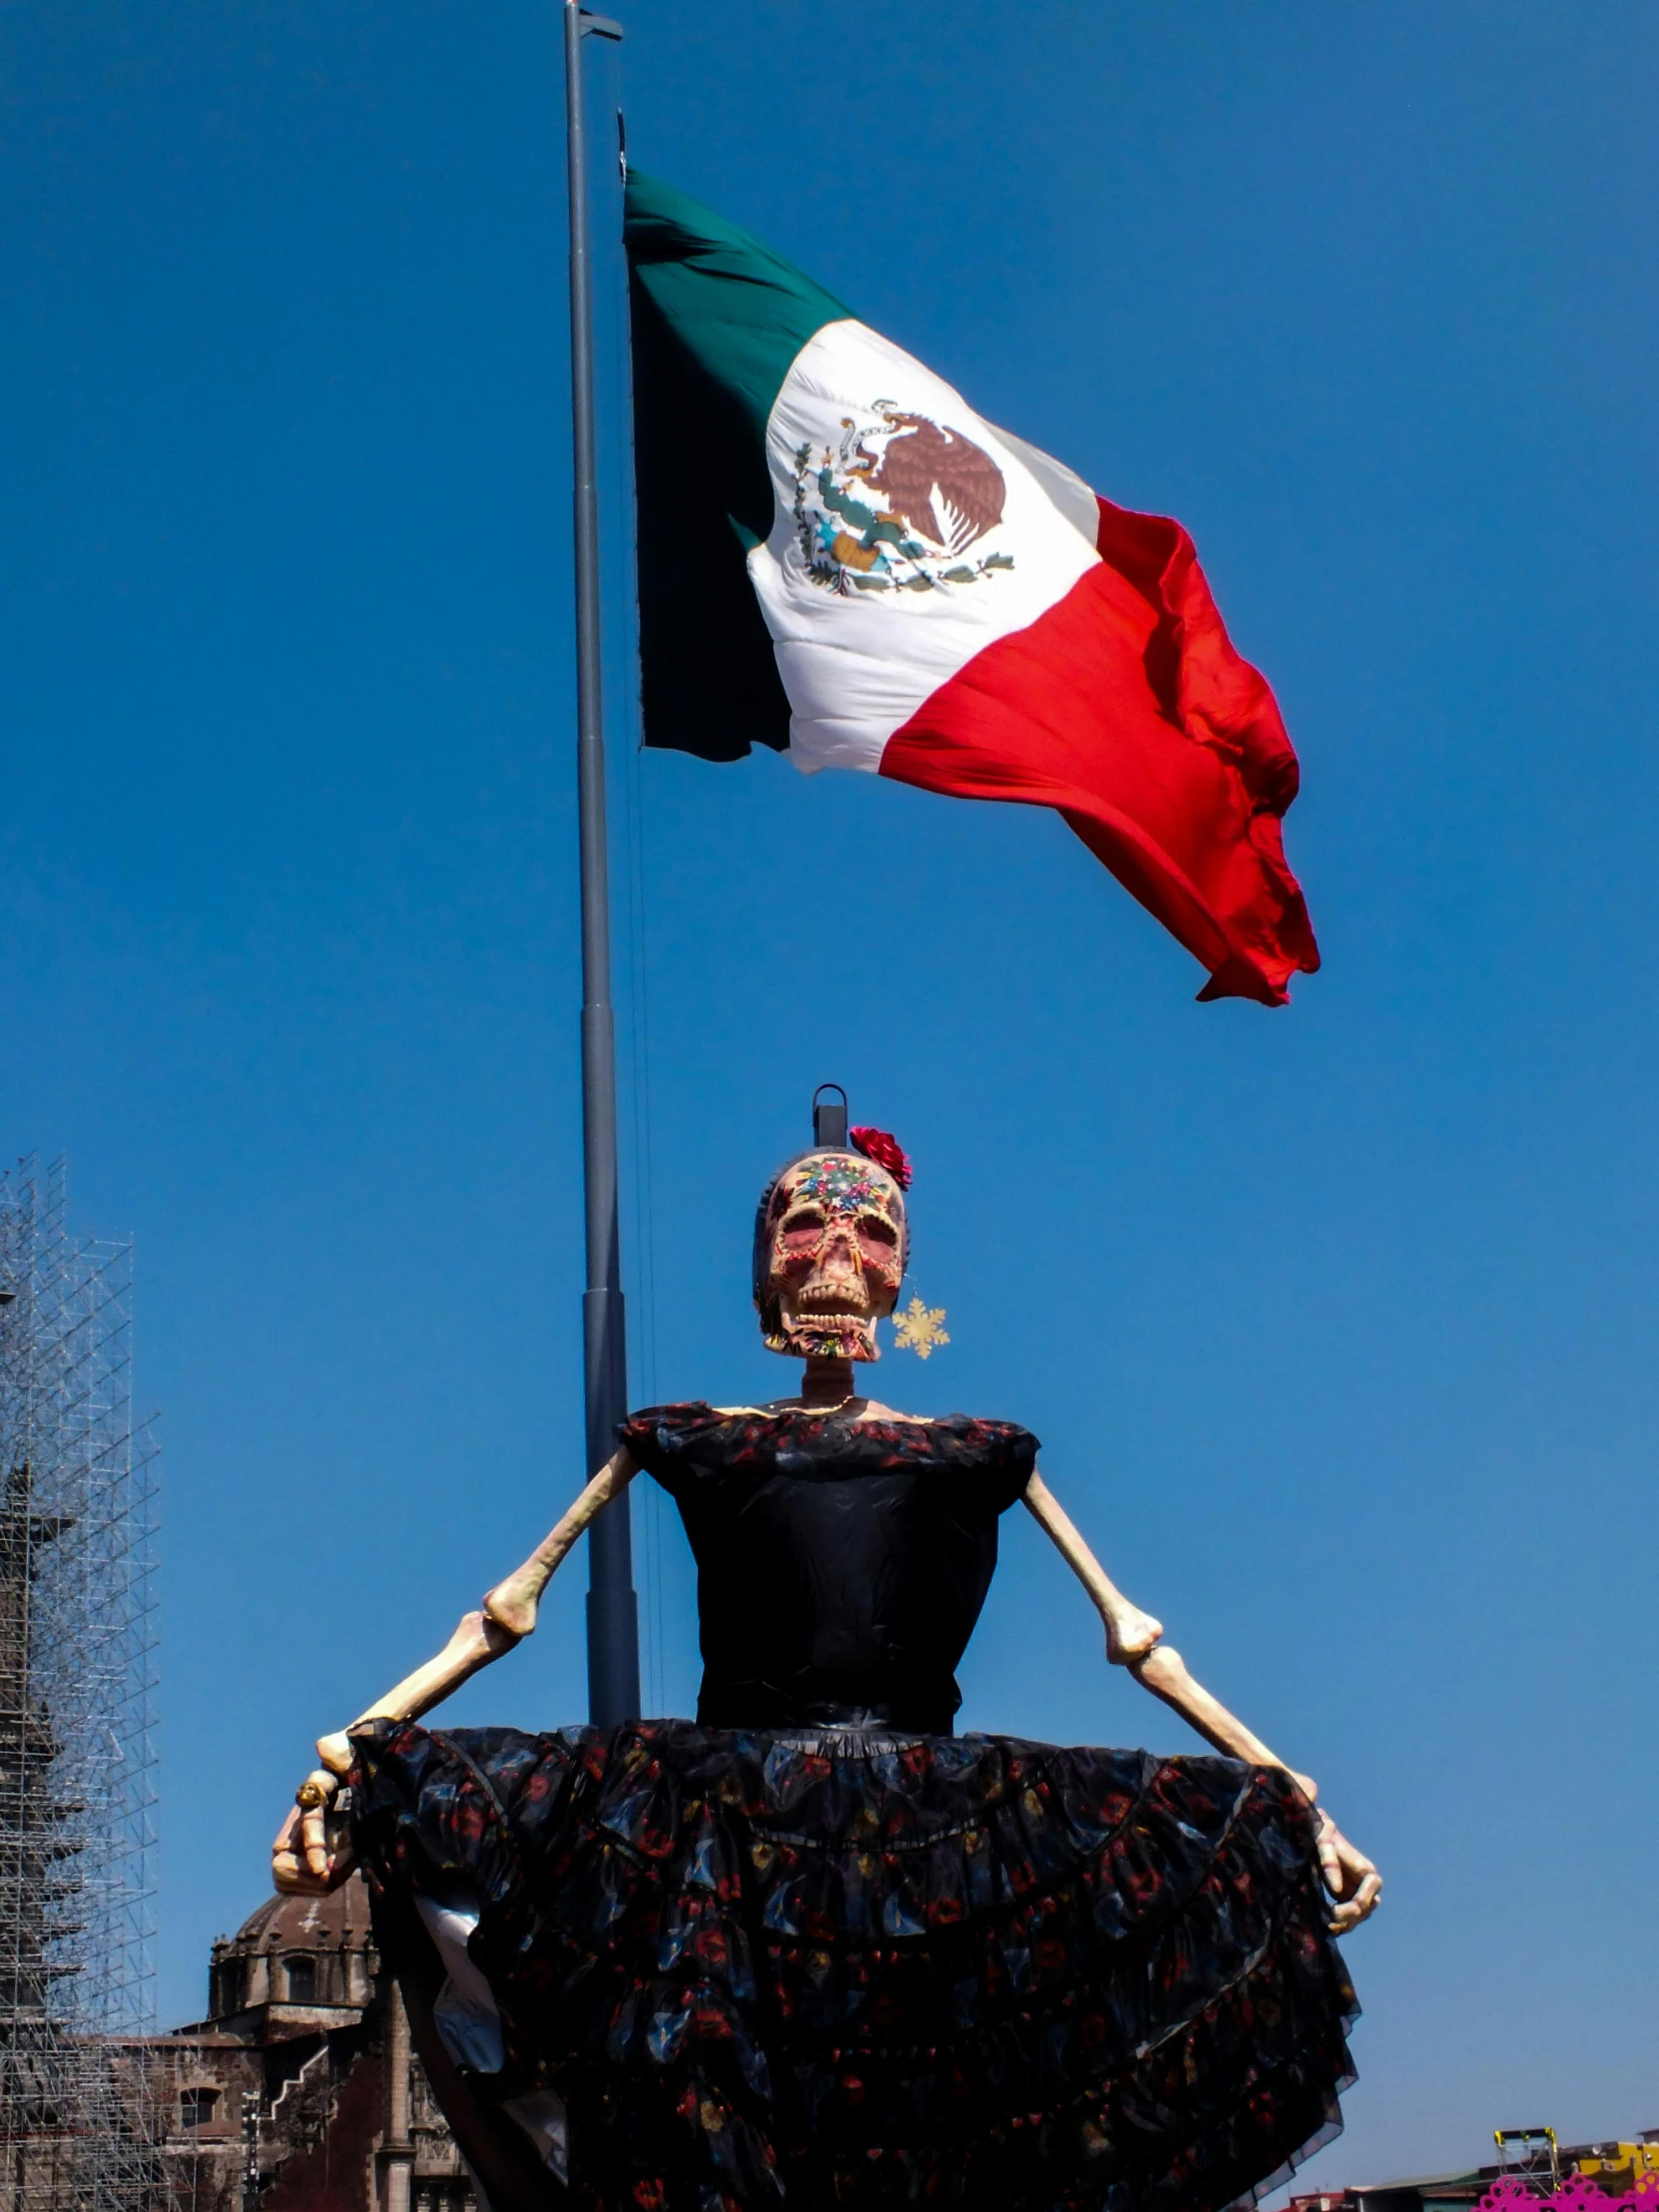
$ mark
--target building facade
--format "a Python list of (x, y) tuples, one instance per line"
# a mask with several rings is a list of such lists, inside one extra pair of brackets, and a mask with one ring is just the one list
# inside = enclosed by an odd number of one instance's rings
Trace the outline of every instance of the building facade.
[(401, 1997), (375, 1955), (363, 1883), (355, 1877), (327, 1899), (271, 1897), (236, 1934), (212, 1946), (207, 2017), (172, 2034), (123, 2040), (111, 2050), (125, 2102), (149, 2116), (163, 2200), (173, 2212), (480, 2212), (478, 2200), (410, 2044)]

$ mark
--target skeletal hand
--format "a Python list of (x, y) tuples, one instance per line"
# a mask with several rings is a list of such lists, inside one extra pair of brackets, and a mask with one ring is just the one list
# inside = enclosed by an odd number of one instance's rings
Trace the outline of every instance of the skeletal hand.
[(1346, 1934), (1363, 1923), (1375, 1911), (1382, 1889), (1382, 1878), (1373, 1863), (1341, 1834), (1328, 1813), (1319, 1811), (1318, 1851), (1322, 1877), (1333, 1898), (1337, 1901), (1328, 1926), (1333, 1934)]
[(328, 1894), (347, 1880), (354, 1866), (342, 1787), (338, 1777), (319, 1768), (306, 1779), (273, 1844), (272, 1862), (276, 1889), (288, 1894), (319, 1896)]

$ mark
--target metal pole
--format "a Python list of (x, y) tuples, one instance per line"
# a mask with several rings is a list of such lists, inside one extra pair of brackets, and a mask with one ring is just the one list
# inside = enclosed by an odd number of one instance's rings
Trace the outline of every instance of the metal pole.
[[(583, 987), (581, 1030), (586, 1231), (584, 1329), (587, 1473), (601, 1465), (615, 1448), (615, 1427), (627, 1412), (625, 1322), (620, 1280), (614, 1024), (611, 1003), (605, 768), (602, 703), (599, 523), (595, 452), (592, 330), (582, 73), (583, 12), (577, 0), (563, 0), (566, 79), (576, 601), (578, 774)], [(629, 1502), (626, 1494), (598, 1515), (589, 1532), (590, 1584), (586, 1606), (590, 1720), (606, 1728), (640, 1716), (637, 1602), (632, 1583)]]

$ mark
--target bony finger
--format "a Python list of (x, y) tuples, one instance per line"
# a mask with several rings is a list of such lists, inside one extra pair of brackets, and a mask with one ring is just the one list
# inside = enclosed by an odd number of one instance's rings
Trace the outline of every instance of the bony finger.
[(277, 1891), (288, 1894), (315, 1895), (319, 1885), (290, 1854), (285, 1854), (274, 1861), (273, 1872), (274, 1885)]
[(1333, 1933), (1346, 1934), (1370, 1918), (1376, 1908), (1381, 1891), (1381, 1879), (1372, 1872), (1360, 1883), (1353, 1896), (1338, 1906), (1331, 1923)]
[(320, 1877), (326, 1874), (328, 1857), (323, 1816), (320, 1808), (304, 1812), (300, 1825), (300, 1840), (304, 1861), (308, 1871)]

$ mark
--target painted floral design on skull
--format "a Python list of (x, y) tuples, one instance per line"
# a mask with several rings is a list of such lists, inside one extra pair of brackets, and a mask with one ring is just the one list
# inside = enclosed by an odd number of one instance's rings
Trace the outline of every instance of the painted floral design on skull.
[(756, 1300), (767, 1348), (793, 1357), (875, 1361), (880, 1357), (874, 1326), (895, 1307), (904, 1271), (907, 1233), (903, 1195), (892, 1174), (854, 1152), (817, 1151), (786, 1166), (763, 1203), (756, 1248)]

